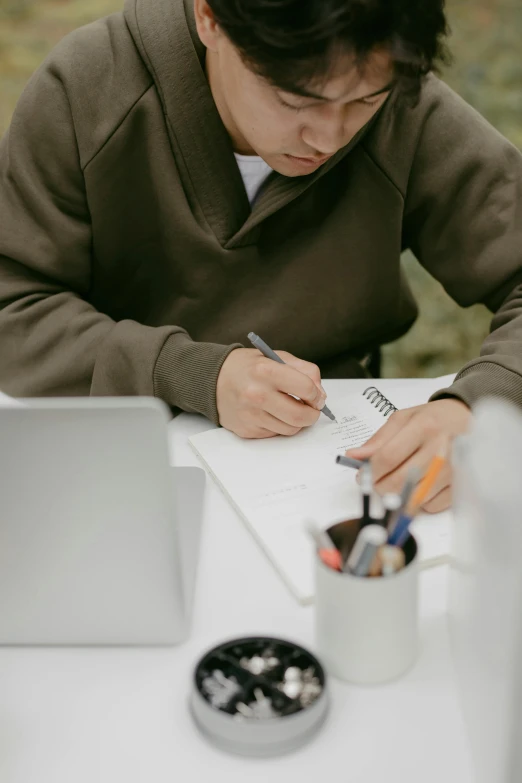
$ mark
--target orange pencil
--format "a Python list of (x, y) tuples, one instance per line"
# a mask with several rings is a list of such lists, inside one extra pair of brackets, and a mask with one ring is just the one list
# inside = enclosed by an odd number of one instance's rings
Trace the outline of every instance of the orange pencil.
[(395, 526), (388, 536), (388, 544), (401, 547), (407, 539), (409, 534), (409, 527), (414, 517), (427, 497), (434, 485), (446, 461), (443, 456), (437, 455), (433, 459), (424, 477), (415, 491), (405, 512), (399, 518)]
[(429, 466), (428, 470), (416, 489), (413, 494), (407, 508), (407, 516), (413, 516), (416, 514), (428, 495), (435, 483), (440, 473), (446, 462), (445, 456), (437, 455), (433, 459)]

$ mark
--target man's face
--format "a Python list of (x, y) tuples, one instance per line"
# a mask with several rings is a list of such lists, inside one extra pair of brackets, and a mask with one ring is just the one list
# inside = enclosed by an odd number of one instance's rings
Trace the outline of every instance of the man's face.
[(373, 52), (362, 70), (346, 57), (340, 58), (331, 76), (324, 83), (308, 85), (303, 95), (283, 91), (268, 83), (245, 65), (236, 49), (217, 26), (203, 24), (196, 14), (201, 38), (207, 47), (207, 70), (212, 93), (218, 109), (238, 153), (259, 155), (277, 172), (292, 177), (312, 173), (330, 157), (347, 144), (372, 117), (386, 99), (393, 79), (393, 63), (385, 50)]

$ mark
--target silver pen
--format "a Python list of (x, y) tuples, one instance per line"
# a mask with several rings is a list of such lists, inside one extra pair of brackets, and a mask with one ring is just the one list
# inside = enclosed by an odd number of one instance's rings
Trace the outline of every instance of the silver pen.
[(369, 524), (361, 529), (343, 569), (345, 573), (350, 573), (356, 576), (367, 576), (374, 558), (380, 547), (386, 544), (387, 538), (387, 532), (383, 527), (377, 524)]
[(344, 456), (338, 455), (335, 460), (336, 464), (338, 464), (345, 467), (349, 467), (358, 470), (363, 466), (364, 462), (360, 460), (358, 460)]
[[(252, 332), (249, 332), (248, 338), (252, 345), (260, 351), (265, 357), (273, 360), (279, 363), (286, 364), (259, 336)], [(326, 405), (321, 410), (321, 412), (334, 422), (336, 422), (336, 418)]]

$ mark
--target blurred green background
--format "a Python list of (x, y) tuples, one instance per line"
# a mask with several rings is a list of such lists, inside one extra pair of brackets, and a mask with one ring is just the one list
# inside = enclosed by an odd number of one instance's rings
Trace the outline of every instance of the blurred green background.
[[(522, 37), (522, 0), (446, 0), (452, 33), (449, 43), (454, 57), (453, 65), (443, 75), (446, 81), (518, 147), (522, 149), (522, 58), (520, 44)], [(404, 263), (414, 292), (420, 304), (421, 315), (413, 328), (405, 337), (384, 349), (383, 375), (390, 377), (434, 376), (456, 371), (469, 359), (476, 355), (489, 326), (490, 315), (481, 305), (462, 311), (446, 294), (439, 284), (432, 280), (411, 256), (405, 256)], [(58, 40), (70, 30), (121, 8), (123, 0), (0, 0), (0, 134), (6, 129), (17, 100), (28, 78)]]

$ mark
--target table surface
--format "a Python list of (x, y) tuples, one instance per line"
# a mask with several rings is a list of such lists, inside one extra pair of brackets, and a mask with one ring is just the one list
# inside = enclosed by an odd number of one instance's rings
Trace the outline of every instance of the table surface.
[[(447, 566), (430, 570), (421, 575), (421, 654), (414, 668), (399, 681), (385, 686), (365, 688), (350, 686), (330, 679), (331, 711), (324, 729), (307, 747), (283, 758), (264, 760), (241, 759), (217, 751), (200, 737), (191, 720), (187, 703), (193, 666), (203, 651), (220, 641), (248, 634), (279, 635), (313, 648), (313, 607), (299, 607), (218, 489), (208, 479), (204, 523), (192, 633), (188, 643), (173, 649), (0, 649), (0, 782), (5, 783), (162, 783), (198, 783), (211, 773), (213, 780), (225, 783), (298, 780), (312, 783), (322, 774), (352, 783), (385, 780), (389, 783), (473, 783), (469, 744), (459, 704), (446, 621)], [(170, 424), (171, 460), (176, 464), (198, 464), (186, 441), (188, 435), (210, 427), (203, 417), (183, 415)], [(357, 382), (350, 381), (350, 389), (357, 389)]]

